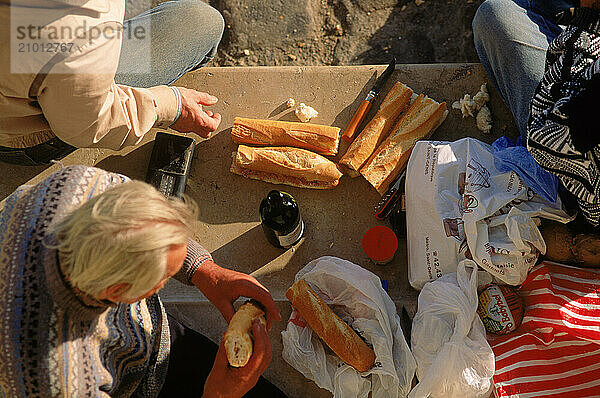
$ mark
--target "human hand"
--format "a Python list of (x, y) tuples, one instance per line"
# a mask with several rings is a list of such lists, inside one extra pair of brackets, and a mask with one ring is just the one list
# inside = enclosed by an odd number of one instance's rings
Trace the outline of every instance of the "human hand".
[(249, 391), (257, 382), (259, 378), (268, 366), (272, 358), (272, 349), (269, 337), (266, 328), (262, 323), (255, 319), (252, 325), (252, 333), (254, 342), (253, 347), (253, 353), (249, 361), (244, 367), (236, 368), (229, 366), (223, 339), (220, 345), (211, 371), (205, 383), (203, 398), (236, 398), (241, 397)]
[(253, 277), (247, 274), (221, 267), (212, 261), (206, 261), (203, 265), (198, 268), (192, 277), (192, 281), (215, 306), (221, 312), (228, 324), (236, 311), (232, 303), (240, 297), (246, 297), (255, 299), (262, 304), (266, 312), (267, 330), (271, 330), (273, 322), (281, 320), (281, 316), (277, 307), (269, 291)]
[(216, 104), (219, 99), (209, 94), (182, 87), (178, 87), (182, 98), (182, 111), (180, 116), (176, 123), (170, 126), (175, 130), (184, 133), (192, 132), (197, 134), (204, 138), (209, 138), (211, 133), (217, 129), (221, 121), (221, 115), (205, 109), (202, 107)]

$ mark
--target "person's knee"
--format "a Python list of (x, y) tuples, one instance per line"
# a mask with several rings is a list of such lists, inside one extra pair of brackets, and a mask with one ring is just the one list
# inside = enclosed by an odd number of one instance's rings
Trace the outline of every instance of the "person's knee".
[(472, 22), (473, 33), (476, 44), (489, 40), (494, 41), (506, 37), (507, 31), (511, 25), (510, 17), (514, 9), (518, 7), (513, 0), (486, 0), (478, 8)]
[(200, 0), (181, 0), (177, 2), (182, 6), (179, 11), (181, 18), (179, 22), (185, 24), (185, 30), (191, 34), (201, 34), (205, 37), (209, 37), (214, 43), (215, 48), (222, 38), (225, 24), (223, 17), (218, 10)]

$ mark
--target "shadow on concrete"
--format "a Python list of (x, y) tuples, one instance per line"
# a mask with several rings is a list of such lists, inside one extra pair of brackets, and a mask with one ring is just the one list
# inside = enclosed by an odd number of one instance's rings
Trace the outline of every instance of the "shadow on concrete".
[(103, 169), (107, 171), (124, 174), (133, 179), (144, 181), (154, 141), (150, 141), (142, 145), (123, 155), (112, 155), (105, 158), (94, 166)]
[[(341, 128), (340, 134), (343, 134), (351, 120), (354, 114), (373, 86), (378, 76), (377, 72), (375, 71), (360, 92), (355, 98), (352, 103), (347, 106), (337, 114), (332, 125)], [(356, 137), (374, 116), (377, 112), (382, 101), (382, 97), (385, 97), (385, 93), (389, 90), (388, 84), (386, 84), (379, 96), (374, 101), (369, 111), (357, 128), (354, 137)], [(340, 145), (339, 152), (333, 160), (337, 162), (341, 157), (346, 152), (348, 145), (345, 141), (340, 140)], [(389, 80), (393, 80), (393, 75)]]
[(289, 109), (287, 105), (287, 101), (285, 101), (274, 109), (269, 115), (268, 117), (271, 118)]
[(34, 166), (21, 166), (0, 162), (0, 172), (2, 175), (0, 187), (0, 201), (9, 196), (18, 187), (26, 183), (35, 177), (51, 166), (52, 165)]
[(287, 112), (278, 116), (277, 115), (277, 120), (284, 121), (295, 122), (299, 122), (299, 120), (297, 116), (295, 115), (295, 111), (292, 109)]
[(240, 272), (251, 273), (269, 263), (284, 253), (284, 250), (275, 247), (269, 244), (263, 232), (261, 225), (257, 225), (223, 246), (211, 253), (213, 258), (216, 263), (226, 267), (233, 267)]
[[(342, 133), (350, 122), (354, 114), (373, 86), (379, 74), (375, 71), (360, 92), (356, 97), (353, 102), (336, 115), (336, 117), (332, 125), (340, 127), (342, 129)], [(363, 120), (363, 121), (358, 127), (355, 137), (372, 118), (377, 111), (382, 100), (380, 94), (376, 99), (368, 113)], [(381, 91), (385, 94), (386, 88)]]

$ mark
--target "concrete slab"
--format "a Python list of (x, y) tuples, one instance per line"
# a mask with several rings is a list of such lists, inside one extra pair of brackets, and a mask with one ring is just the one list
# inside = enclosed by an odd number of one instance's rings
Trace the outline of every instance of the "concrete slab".
[[(229, 135), (234, 116), (294, 120), (294, 114), (283, 105), (289, 96), (306, 103), (321, 112), (313, 122), (337, 126), (344, 129), (376, 77), (385, 65), (347, 67), (270, 67), (248, 68), (206, 68), (183, 77), (176, 84), (212, 93), (221, 99), (212, 109), (223, 114), (221, 129), (209, 140), (199, 140), (186, 193), (198, 202), (200, 211), (195, 238), (209, 250), (218, 264), (252, 274), (271, 291), (285, 319), (289, 318), (290, 308), (284, 295), (298, 270), (312, 259), (325, 255), (342, 257), (362, 266), (388, 281), (390, 295), (398, 307), (406, 306), (411, 314), (415, 312), (417, 294), (407, 282), (406, 242), (401, 242), (396, 257), (387, 266), (379, 266), (370, 262), (363, 253), (360, 244), (362, 236), (367, 229), (378, 224), (372, 209), (380, 197), (364, 179), (344, 177), (337, 188), (327, 191), (278, 186), (243, 178), (229, 172), (231, 154), (236, 148)], [(439, 64), (435, 65), (399, 65), (386, 91), (397, 78), (417, 91), (449, 104), (466, 93), (474, 94), (487, 79), (480, 64)], [(268, 244), (261, 230), (258, 211), (259, 203), (269, 190), (277, 187), (283, 189), (297, 198), (306, 226), (306, 236), (295, 248), (285, 251), (277, 249)], [(161, 294), (167, 307), (183, 321), (218, 342), (226, 326), (218, 313), (198, 291), (171, 281)], [(119, 152), (92, 149), (78, 150), (63, 161), (64, 165), (82, 163), (122, 173), (138, 179), (144, 178), (151, 148), (151, 133), (140, 147)], [(490, 107), (494, 116), (492, 134), (484, 135), (476, 129), (474, 119), (462, 119), (459, 111), (451, 110), (446, 120), (434, 134), (433, 139), (454, 140), (468, 135), (489, 142), (502, 135), (516, 136), (516, 129), (509, 113), (489, 83), (491, 94)], [(284, 321), (270, 332), (274, 350), (273, 360), (265, 375), (292, 397), (323, 397), (331, 395), (310, 382), (282, 360), (280, 331), (286, 326)], [(37, 182), (59, 166), (32, 168), (1, 165), (2, 179), (0, 199), (4, 198), (20, 184)]]
[[(406, 242), (401, 242), (396, 258), (386, 266), (375, 265), (366, 258), (360, 244), (362, 236), (367, 229), (380, 223), (373, 216), (372, 210), (380, 196), (361, 178), (352, 179), (344, 177), (338, 187), (330, 191), (320, 191), (281, 186), (297, 199), (307, 227), (306, 237), (293, 249), (286, 251), (275, 249), (266, 242), (260, 226), (258, 208), (260, 201), (274, 185), (248, 180), (228, 172), (231, 162), (228, 154), (236, 149), (228, 133), (234, 116), (295, 120), (293, 113), (282, 105), (289, 96), (315, 107), (321, 113), (313, 122), (337, 126), (344, 129), (358, 105), (372, 84), (376, 73), (383, 71), (383, 66), (361, 66), (357, 67), (287, 67), (248, 69), (243, 68), (219, 69), (187, 75), (179, 81), (182, 85), (212, 92), (221, 99), (215, 109), (224, 115), (222, 131), (210, 140), (199, 144), (190, 182), (186, 192), (198, 200), (201, 208), (200, 221), (196, 236), (212, 253), (217, 263), (251, 273), (270, 289), (285, 319), (289, 319), (290, 307), (284, 295), (295, 275), (308, 261), (326, 254), (350, 260), (370, 270), (388, 282), (390, 294), (398, 308), (406, 305), (412, 315), (416, 309), (417, 294), (407, 282)], [(393, 78), (401, 81), (420, 93), (425, 93), (437, 100), (451, 103), (466, 93), (474, 94), (487, 79), (479, 64), (465, 65), (400, 65)], [(226, 326), (218, 313), (207, 304), (197, 303), (205, 299), (196, 291), (173, 282), (164, 290), (164, 300), (171, 309), (175, 308), (184, 322), (199, 328), (217, 342)], [(493, 134), (485, 136), (475, 128), (474, 119), (462, 119), (459, 111), (453, 110), (432, 138), (451, 140), (471, 136), (490, 142), (504, 133), (515, 136), (516, 130), (506, 109), (492, 89), (491, 108), (495, 117)], [(283, 361), (280, 355), (282, 322), (271, 333), (274, 350), (273, 361), (265, 375), (292, 397), (327, 397), (329, 393), (320, 389)], [(209, 312), (211, 321), (205, 321)]]

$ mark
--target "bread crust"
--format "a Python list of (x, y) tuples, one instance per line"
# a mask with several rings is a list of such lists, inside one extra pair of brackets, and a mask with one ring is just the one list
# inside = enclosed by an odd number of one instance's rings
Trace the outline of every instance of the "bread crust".
[(378, 111), (371, 121), (364, 128), (352, 143), (346, 152), (340, 160), (340, 164), (348, 168), (350, 176), (358, 176), (360, 167), (364, 164), (382, 141), (386, 138), (398, 116), (406, 109), (410, 101), (413, 91), (401, 82), (397, 82), (387, 94)]
[(398, 121), (387, 138), (382, 142), (360, 170), (360, 172), (379, 193), (384, 194), (387, 190), (390, 184), (405, 167), (408, 161), (412, 149), (418, 140), (429, 138), (435, 130), (443, 121), (448, 113), (445, 102), (439, 103), (421, 94), (415, 100)]
[(256, 179), (272, 183), (289, 185), (307, 188), (327, 189), (337, 186), (342, 175), (335, 163), (316, 153), (303, 149), (287, 147), (268, 147), (256, 148), (240, 145), (233, 155), (233, 160), (230, 171), (248, 178)]
[(331, 309), (304, 280), (300, 279), (287, 290), (286, 295), (288, 299), (314, 332), (331, 348), (338, 357), (360, 372), (364, 372), (372, 368), (375, 362), (375, 353), (358, 335), (355, 331), (339, 318)]
[(224, 335), (224, 343), (229, 364), (234, 367), (242, 367), (246, 365), (250, 358), (253, 352), (253, 343), (251, 335), (252, 323), (256, 317), (266, 326), (265, 314), (259, 304), (252, 301), (249, 301), (241, 306), (236, 312), (232, 318)]
[(270, 146), (291, 146), (311, 150), (323, 155), (332, 156), (337, 154), (339, 145), (340, 133), (340, 128), (330, 126), (307, 123), (292, 122), (272, 120), (255, 119), (236, 117), (232, 128), (231, 134), (233, 141), (237, 143)]

